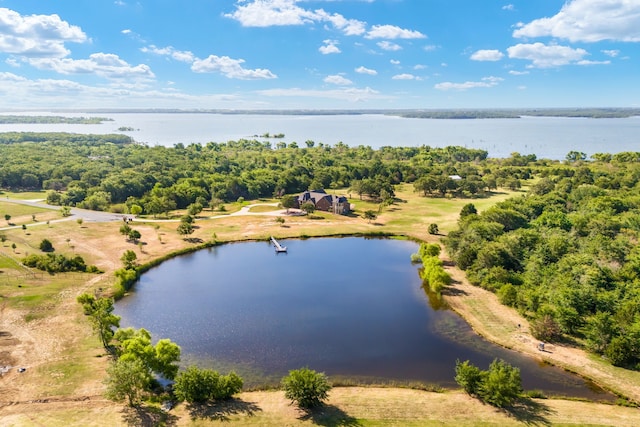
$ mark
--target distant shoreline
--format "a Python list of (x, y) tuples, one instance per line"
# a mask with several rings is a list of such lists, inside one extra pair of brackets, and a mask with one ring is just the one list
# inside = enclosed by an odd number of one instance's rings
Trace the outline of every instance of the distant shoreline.
[[(466, 119), (521, 118), (526, 116), (539, 117), (594, 118), (625, 118), (640, 116), (640, 108), (563, 108), (481, 109), (362, 109), (358, 110), (330, 109), (301, 109), (281, 110), (271, 109), (255, 110), (245, 109), (241, 110), (221, 109), (81, 109), (54, 109), (47, 111), (53, 114), (66, 113), (75, 113), (106, 114), (110, 113), (145, 114), (201, 114), (256, 115), (298, 115), (302, 116), (325, 115), (383, 115), (396, 116), (404, 118), (453, 119)], [(20, 112), (24, 114), (33, 113), (43, 113), (43, 109), (37, 110), (32, 109), (20, 110), (0, 110), (0, 115)]]

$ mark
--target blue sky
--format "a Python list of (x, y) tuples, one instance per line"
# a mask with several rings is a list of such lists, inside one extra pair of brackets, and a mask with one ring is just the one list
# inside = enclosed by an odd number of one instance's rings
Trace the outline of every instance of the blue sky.
[(309, 109), (576, 107), (640, 107), (640, 0), (264, 0), (0, 0), (0, 109), (98, 108)]

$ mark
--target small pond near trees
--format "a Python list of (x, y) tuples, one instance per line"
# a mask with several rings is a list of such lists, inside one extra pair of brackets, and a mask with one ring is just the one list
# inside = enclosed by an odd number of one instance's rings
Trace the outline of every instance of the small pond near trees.
[(470, 361), (485, 370), (494, 358), (501, 358), (520, 368), (525, 389), (539, 389), (551, 394), (611, 401), (611, 396), (579, 377), (492, 344), (477, 336), (461, 318), (425, 293), (418, 275), (419, 265), (411, 265), (410, 255), (418, 250), (418, 244), (408, 241), (351, 237), (282, 241), (289, 250), (287, 254), (276, 254), (268, 242), (234, 243), (196, 252), (167, 261), (143, 275), (131, 294), (116, 303), (116, 314), (122, 317), (121, 327), (147, 328), (155, 339), (169, 338), (182, 347), (182, 365), (196, 364), (225, 372), (234, 368), (250, 386), (274, 384), (291, 369), (307, 367), (324, 372), (333, 380), (382, 383), (399, 383), (421, 382), (455, 388), (454, 371), (456, 359)]

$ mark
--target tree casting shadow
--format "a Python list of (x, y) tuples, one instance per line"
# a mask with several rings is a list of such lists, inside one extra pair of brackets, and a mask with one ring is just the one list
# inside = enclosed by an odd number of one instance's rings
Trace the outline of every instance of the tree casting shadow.
[(327, 427), (356, 427), (361, 426), (357, 419), (349, 415), (341, 409), (333, 405), (324, 404), (318, 407), (307, 409), (303, 415), (299, 419), (303, 421), (309, 420), (314, 424)]
[(196, 404), (188, 404), (187, 408), (192, 419), (200, 418), (205, 419), (223, 421), (229, 421), (230, 416), (242, 414), (249, 416), (253, 416), (256, 412), (261, 411), (261, 408), (253, 402), (247, 402), (237, 399), (231, 399), (229, 400)]
[(154, 406), (140, 405), (133, 407), (126, 407), (123, 411), (123, 420), (128, 426), (145, 427), (152, 427), (160, 425), (173, 426), (177, 425), (178, 417)]
[(548, 406), (541, 402), (528, 398), (522, 398), (511, 407), (505, 409), (508, 414), (520, 422), (529, 425), (537, 425), (550, 426), (551, 422), (545, 417), (547, 416), (553, 413), (553, 412)]

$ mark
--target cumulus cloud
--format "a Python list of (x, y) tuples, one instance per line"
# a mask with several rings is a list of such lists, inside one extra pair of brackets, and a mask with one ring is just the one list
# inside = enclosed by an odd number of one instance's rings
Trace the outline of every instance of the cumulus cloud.
[(61, 74), (94, 74), (101, 77), (113, 80), (118, 79), (151, 79), (155, 78), (154, 74), (148, 66), (144, 64), (132, 66), (114, 54), (97, 53), (90, 55), (89, 59), (83, 59), (77, 60), (69, 58), (31, 58), (27, 60), (31, 65), (39, 69), (54, 71)]
[(82, 43), (88, 41), (86, 34), (77, 26), (71, 25), (55, 14), (51, 15), (22, 15), (15, 11), (5, 8), (0, 8), (0, 52), (35, 58), (40, 57), (61, 58), (67, 56), (70, 52), (64, 47), (66, 42)]
[(362, 35), (366, 30), (366, 23), (355, 19), (348, 19), (337, 13), (331, 14), (321, 9), (313, 11), (297, 6), (297, 0), (255, 0), (238, 2), (235, 12), (223, 15), (227, 17), (236, 20), (246, 27), (263, 27), (278, 26), (301, 25), (317, 23), (328, 23), (346, 35)]
[(195, 59), (191, 67), (192, 71), (199, 73), (209, 73), (218, 72), (226, 77), (234, 79), (247, 80), (274, 79), (278, 77), (267, 69), (246, 69), (241, 66), (245, 61), (242, 59), (234, 59), (227, 56), (220, 57), (215, 55), (211, 55), (205, 59)]
[(399, 60), (395, 60), (394, 59), (390, 60), (390, 63), (394, 65), (399, 65), (401, 62)]
[(325, 40), (322, 42), (325, 44), (318, 49), (323, 55), (338, 53), (341, 53), (341, 51), (337, 46), (338, 43), (339, 45), (339, 41), (335, 40)]
[(367, 67), (361, 66), (357, 68), (354, 71), (360, 74), (375, 75), (379, 74), (378, 73), (376, 70), (365, 68)]
[(381, 41), (376, 44), (382, 49), (388, 51), (397, 51), (402, 49), (403, 48), (399, 45), (395, 43), (387, 41)]
[(181, 62), (191, 63), (196, 59), (193, 53), (189, 51), (181, 51), (175, 49), (171, 46), (160, 48), (154, 45), (149, 45), (151, 46), (141, 48), (140, 50), (145, 53), (149, 53), (162, 56), (167, 56)]
[(618, 50), (602, 50), (601, 52), (608, 56), (613, 58), (617, 57), (620, 53), (620, 51)]
[(346, 78), (341, 75), (328, 75), (324, 80), (324, 82), (341, 86), (348, 86), (353, 84), (354, 83), (350, 80)]
[(558, 38), (567, 39), (573, 42), (596, 42), (604, 40), (631, 42), (640, 42), (640, 2), (633, 0), (569, 0), (555, 16), (537, 19), (527, 24), (522, 24), (513, 32), (513, 36), (517, 38), (527, 37), (532, 38), (549, 36)]
[(580, 48), (572, 48), (567, 46), (553, 45), (546, 45), (540, 42), (531, 44), (518, 44), (507, 49), (509, 58), (522, 59), (531, 61), (530, 67), (537, 68), (550, 68), (563, 66), (581, 61), (589, 53), (585, 50)]
[(491, 76), (483, 78), (479, 81), (469, 81), (461, 83), (447, 82), (438, 83), (433, 88), (444, 91), (453, 90), (464, 91), (469, 89), (478, 88), (488, 88), (493, 87), (499, 84), (503, 79), (498, 77)]
[(370, 39), (375, 39), (379, 38), (386, 39), (420, 39), (425, 38), (427, 36), (418, 31), (405, 29), (392, 25), (374, 25), (366, 34), (365, 38)]
[(498, 50), (478, 50), (471, 55), (470, 59), (477, 61), (497, 61), (501, 60), (504, 56), (504, 54)]
[(403, 74), (399, 74), (392, 76), (392, 80), (413, 80), (417, 79), (416, 75), (405, 73)]

